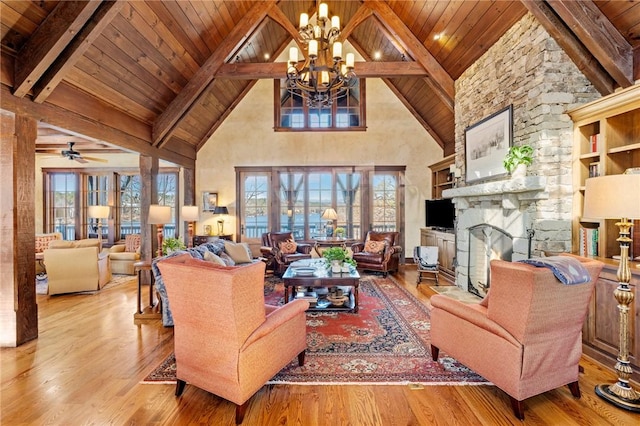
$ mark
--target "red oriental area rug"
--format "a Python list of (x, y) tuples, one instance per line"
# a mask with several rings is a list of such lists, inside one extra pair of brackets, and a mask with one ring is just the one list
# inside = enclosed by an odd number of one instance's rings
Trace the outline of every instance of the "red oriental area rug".
[[(359, 291), (359, 313), (335, 312), (307, 312), (307, 340), (308, 344), (305, 365), (300, 367), (295, 358), (268, 383), (279, 384), (333, 385), (338, 384), (398, 384), (453, 385), (490, 384), (484, 379), (441, 351), (438, 363), (431, 360), (429, 341), (429, 309), (391, 278), (366, 276), (361, 279)], [(144, 382), (167, 383), (175, 380), (175, 360), (172, 353)], [(265, 297), (267, 303), (277, 305), (283, 303), (283, 284), (266, 282)]]

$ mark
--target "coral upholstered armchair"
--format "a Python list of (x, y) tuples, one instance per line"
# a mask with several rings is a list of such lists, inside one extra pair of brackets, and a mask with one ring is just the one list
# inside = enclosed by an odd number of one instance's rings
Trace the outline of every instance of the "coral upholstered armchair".
[(566, 385), (575, 397), (581, 397), (578, 384), (579, 364), (582, 353), (582, 342), (581, 331), (595, 283), (603, 266), (601, 262), (575, 256), (586, 269), (586, 283), (567, 285), (560, 282), (548, 268), (496, 260), (491, 261), (491, 286), (486, 298), (479, 304), (465, 304), (442, 295), (434, 295), (430, 300), (432, 305), (431, 324), (432, 358), (436, 361), (440, 349), (483, 376), (509, 395), (515, 415), (520, 419), (524, 419), (523, 399)]
[(181, 395), (187, 382), (230, 401), (236, 404), (236, 423), (241, 424), (249, 400), (262, 386), (293, 359), (298, 356), (299, 365), (303, 365), (306, 346), (306, 319), (305, 312), (309, 305), (307, 301), (295, 300), (281, 307), (264, 305), (264, 263), (258, 262), (236, 267), (227, 267), (192, 258), (188, 253), (158, 262), (172, 310), (174, 322), (174, 341), (177, 375), (176, 397)]

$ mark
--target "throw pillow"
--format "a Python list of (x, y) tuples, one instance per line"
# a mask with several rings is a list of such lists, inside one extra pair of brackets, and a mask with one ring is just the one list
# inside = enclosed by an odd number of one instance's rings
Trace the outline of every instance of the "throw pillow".
[(296, 253), (297, 247), (297, 243), (294, 241), (288, 240), (290, 241), (285, 241), (280, 243), (279, 246), (280, 249), (283, 254), (291, 254)]
[(235, 263), (231, 257), (226, 253), (225, 252), (221, 252), (219, 256), (222, 259), (226, 266), (234, 266), (235, 264)]
[(364, 251), (370, 253), (376, 254), (380, 254), (384, 251), (385, 245), (385, 241), (375, 241), (369, 240), (365, 242)]
[(221, 257), (211, 252), (208, 251), (204, 253), (204, 260), (212, 263), (217, 264), (224, 266), (227, 266)]
[(249, 263), (253, 260), (250, 255), (250, 249), (246, 243), (235, 243), (231, 241), (225, 241), (225, 250), (227, 254), (231, 257), (236, 264), (245, 263)]

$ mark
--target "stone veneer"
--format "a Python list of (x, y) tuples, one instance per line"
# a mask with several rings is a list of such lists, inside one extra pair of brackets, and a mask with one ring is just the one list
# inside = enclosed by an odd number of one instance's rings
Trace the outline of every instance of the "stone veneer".
[[(527, 14), (457, 80), (455, 105), (456, 165), (464, 172), (458, 187), (445, 191), (444, 196), (453, 198), (457, 211), (456, 241), (457, 245), (457, 286), (466, 289), (468, 277), (468, 228), (477, 224), (486, 223), (505, 229), (514, 237), (514, 261), (526, 257), (528, 248), (527, 229), (535, 231), (532, 248), (534, 255), (544, 251), (571, 251), (572, 179), (572, 158), (573, 124), (566, 111), (572, 108), (600, 97), (594, 87), (531, 14)], [(534, 149), (534, 162), (529, 168), (527, 177), (508, 182), (509, 178), (469, 186), (465, 186), (465, 128), (504, 108), (513, 104), (513, 145), (530, 144)]]

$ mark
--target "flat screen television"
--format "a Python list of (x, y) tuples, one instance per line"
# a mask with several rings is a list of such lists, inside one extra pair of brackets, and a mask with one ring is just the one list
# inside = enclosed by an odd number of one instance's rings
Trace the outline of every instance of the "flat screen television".
[(430, 227), (448, 229), (454, 229), (455, 212), (455, 208), (451, 199), (440, 199), (436, 200), (425, 200), (426, 223), (426, 227)]

